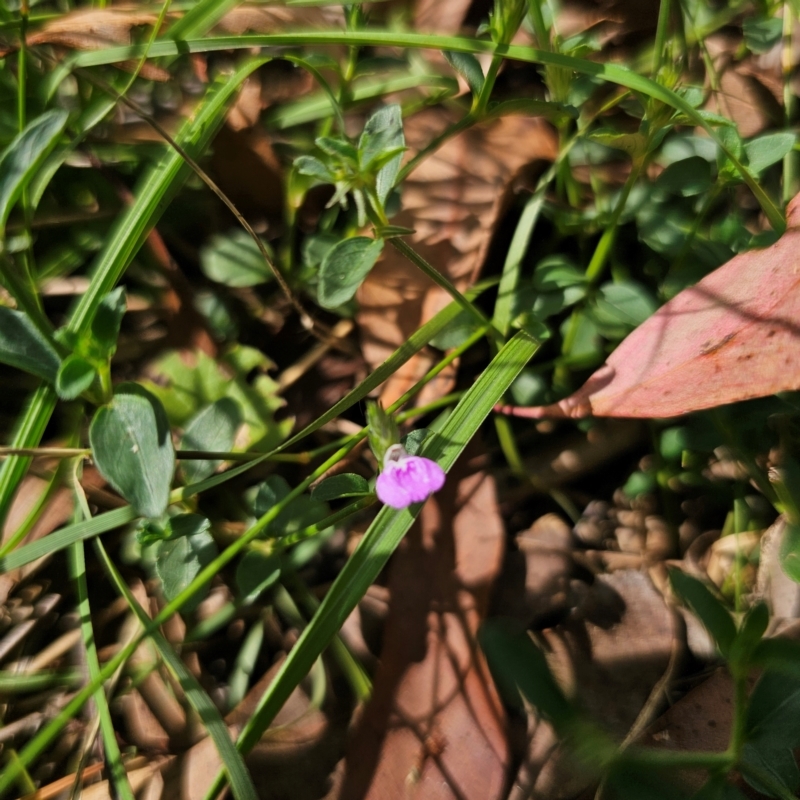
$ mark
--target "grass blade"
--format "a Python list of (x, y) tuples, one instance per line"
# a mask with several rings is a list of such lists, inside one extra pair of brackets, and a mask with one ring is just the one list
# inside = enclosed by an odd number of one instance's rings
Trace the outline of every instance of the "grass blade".
[[(242, 732), (237, 746), (246, 754), (258, 741), (297, 684), (302, 680), (376, 577), (413, 523), (423, 504), (418, 504), (400, 511), (383, 508), (334, 582), (314, 617), (303, 632)], [(426, 457), (436, 460), (445, 470), (449, 470), (493, 407), (538, 348), (538, 343), (525, 332), (518, 332), (502, 349), (457, 405), (440, 432), (422, 452)], [(218, 778), (205, 797), (214, 797), (221, 787)]]
[[(204, 52), (255, 47), (334, 45), (357, 46), (387, 46), (391, 47), (444, 50), (473, 54), (488, 53), (519, 61), (555, 66), (598, 77), (654, 98), (683, 113), (696, 125), (704, 129), (731, 161), (756, 198), (775, 231), (783, 234), (786, 220), (755, 178), (735, 155), (720, 141), (711, 125), (688, 103), (676, 93), (652, 80), (618, 64), (601, 63), (519, 45), (497, 45), (489, 41), (470, 38), (414, 33), (397, 33), (380, 30), (329, 32), (310, 31), (279, 34), (218, 37), (183, 41), (179, 45), (188, 52)], [(81, 66), (108, 64), (142, 56), (142, 46), (112, 48), (79, 54), (72, 63)], [(174, 42), (158, 42), (150, 50), (151, 57), (173, 55), (180, 51)]]
[[(258, 796), (242, 757), (233, 742), (220, 712), (163, 635), (155, 630), (150, 636), (168, 668), (178, 682), (212, 738), (228, 775), (233, 795), (238, 800), (258, 800)], [(96, 540), (95, 546), (103, 564), (117, 591), (125, 598), (143, 626), (150, 624), (151, 620), (131, 592), (108, 555), (100, 540)]]

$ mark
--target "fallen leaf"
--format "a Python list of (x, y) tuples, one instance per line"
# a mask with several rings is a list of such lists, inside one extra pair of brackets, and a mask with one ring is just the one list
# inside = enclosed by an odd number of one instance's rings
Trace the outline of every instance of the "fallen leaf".
[(614, 417), (670, 417), (693, 411), (800, 388), (800, 325), (800, 263), (796, 254), (800, 237), (800, 195), (787, 206), (787, 232), (772, 246), (739, 255), (669, 301), (625, 339), (596, 373), (573, 395), (549, 406), (526, 408), (501, 407), (503, 412), (530, 418), (556, 417), (578, 418), (590, 415)]
[[(567, 694), (574, 696), (591, 717), (619, 742), (629, 733), (654, 688), (668, 670), (676, 635), (675, 618), (648, 577), (640, 571), (628, 570), (598, 577), (588, 591), (581, 604), (563, 624), (542, 633), (550, 668)], [(519, 800), (523, 797), (539, 800), (564, 800), (575, 796), (594, 779), (583, 772), (559, 741), (550, 725), (532, 716), (529, 753), (515, 782), (519, 790), (511, 793), (510, 797)]]
[[(541, 119), (511, 115), (455, 135), (421, 164), (402, 184), (402, 212), (392, 219), (392, 223), (415, 230), (408, 238), (412, 248), (463, 291), (477, 280), (496, 222), (509, 202), (511, 180), (527, 165), (537, 160), (552, 160), (557, 153), (553, 129)], [(357, 317), (365, 360), (374, 368), (381, 363), (417, 329), (451, 301), (450, 297), (391, 247), (386, 247), (384, 254), (358, 292), (359, 311)], [(412, 152), (420, 150), (456, 119), (438, 107), (415, 115), (404, 122), (406, 141)], [(384, 403), (392, 402), (423, 376), (433, 363), (429, 354), (420, 353), (398, 370), (386, 383), (381, 396)], [(449, 391), (455, 374), (455, 366), (438, 377), (418, 400), (421, 404)]]
[(392, 562), (390, 581), (391, 603), (382, 652), (371, 699), (366, 707), (350, 743), (340, 800), (391, 798), (485, 800), (503, 797), (508, 759), (504, 715), (475, 640), (477, 628), (487, 609), (489, 588), (500, 567), (505, 533), (496, 507), (494, 481), (484, 473), (465, 475), (464, 459), (444, 488), (425, 505), (420, 518)]

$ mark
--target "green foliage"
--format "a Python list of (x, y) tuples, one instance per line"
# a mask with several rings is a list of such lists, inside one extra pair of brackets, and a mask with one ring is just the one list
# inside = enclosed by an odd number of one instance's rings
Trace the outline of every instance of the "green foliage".
[(93, 458), (100, 473), (133, 506), (137, 513), (145, 517), (160, 517), (167, 508), (175, 460), (168, 419), (160, 402), (155, 396), (137, 384), (125, 383), (117, 386), (111, 403), (98, 409), (92, 420), (89, 435)]
[(369, 483), (360, 475), (349, 473), (342, 473), (325, 479), (315, 486), (311, 494), (312, 498), (319, 501), (325, 502), (346, 497), (367, 496), (370, 492)]
[(167, 354), (154, 365), (153, 371), (167, 382), (166, 387), (147, 382), (148, 390), (160, 399), (172, 424), (186, 428), (194, 416), (210, 405), (224, 398), (231, 400), (236, 406), (241, 416), (243, 430), (237, 443), (241, 449), (269, 450), (285, 438), (291, 427), (291, 420), (275, 423), (273, 414), (283, 403), (276, 395), (276, 384), (265, 374), (272, 364), (264, 354), (254, 349), (239, 345), (229, 350), (218, 362), (200, 351), (193, 355), (192, 363), (176, 352)]
[(253, 549), (241, 559), (236, 570), (236, 584), (242, 597), (252, 602), (265, 591), (276, 583), (281, 575), (281, 559), (276, 555), (266, 555)]
[(98, 374), (95, 368), (88, 360), (73, 354), (66, 358), (60, 365), (56, 376), (55, 387), (58, 394), (62, 399), (71, 400), (76, 398), (91, 386)]
[[(234, 444), (237, 431), (241, 423), (241, 415), (237, 403), (229, 397), (222, 397), (199, 411), (187, 422), (179, 449), (216, 452), (230, 451)], [(219, 460), (211, 459), (207, 460), (184, 460), (180, 466), (187, 483), (194, 483), (202, 480), (212, 474), (220, 464)]]
[[(210, 523), (208, 519), (196, 514), (181, 514), (168, 519), (163, 530), (164, 537), (155, 544), (154, 570), (161, 583), (163, 593), (167, 600), (174, 600), (189, 586), (205, 566), (212, 562), (218, 554), (217, 546), (210, 532)], [(185, 610), (190, 611), (199, 604), (207, 592), (207, 588), (194, 593), (192, 601), (184, 605)]]
[[(255, 286), (273, 280), (273, 274), (256, 244), (246, 231), (238, 228), (227, 234), (217, 234), (200, 250), (200, 263), (204, 273), (211, 280), (236, 288)], [(269, 246), (265, 245), (269, 251)]]
[(39, 330), (25, 313), (0, 306), (0, 361), (16, 368), (24, 370), (54, 383), (62, 361), (53, 345)]
[(327, 308), (336, 308), (351, 299), (378, 259), (383, 249), (383, 241), (359, 236), (340, 241), (326, 252), (320, 267), (318, 297), (320, 304)]
[(0, 240), (1, 242), (10, 213), (48, 154), (55, 146), (68, 120), (68, 114), (62, 110), (49, 110), (27, 124), (25, 129), (19, 133), (0, 155)]
[(723, 605), (701, 581), (679, 570), (675, 569), (669, 572), (670, 584), (676, 593), (696, 614), (714, 639), (723, 655), (730, 653), (736, 634), (736, 628), (730, 615)]
[[(298, 570), (325, 558), (324, 541), (343, 520), (371, 503), (370, 482), (356, 473), (340, 473), (342, 459), (367, 434), (379, 463), (387, 447), (397, 442), (450, 468), (496, 402), (542, 403), (560, 400), (659, 304), (737, 253), (770, 241), (784, 226), (779, 204), (797, 188), (792, 109), (778, 128), (744, 142), (726, 115), (705, 111), (707, 76), (691, 76), (697, 85), (681, 85), (683, 64), (702, 65), (701, 49), (673, 31), (708, 36), (740, 19), (676, 6), (660, 20), (652, 67), (605, 63), (601, 40), (592, 30), (561, 40), (548, 3), (499, 2), (475, 37), (409, 33), (349, 6), (342, 29), (208, 37), (207, 33), (234, 4), (229, 0), (200, 0), (143, 44), (76, 53), (59, 65), (11, 50), (0, 73), (0, 213), (3, 283), (12, 298), (0, 310), (0, 362), (45, 380), (17, 422), (11, 445), (36, 448), (60, 400), (75, 401), (55, 417), (72, 446), (84, 445), (87, 418), (92, 455), (100, 472), (131, 506), (79, 520), (15, 550), (27, 531), (21, 529), (0, 548), (1, 569), (14, 569), (144, 517), (151, 518), (139, 540), (147, 553), (131, 569), (153, 566), (168, 604), (154, 621), (147, 618), (100, 545), (102, 566), (146, 631), (104, 663), (0, 776), (2, 796), (93, 695), (109, 723), (104, 687), (145, 638), (150, 639), (214, 739), (237, 799), (256, 796), (241, 756), (257, 742), (285, 700), (332, 640), (337, 661), (348, 664), (333, 636), (413, 523), (413, 512), (381, 510), (358, 546), (314, 613), (234, 747), (220, 713), (157, 630), (173, 613), (195, 609), (213, 579), (235, 579), (237, 593), (214, 624), (218, 630), (245, 607), (284, 596)], [(543, 115), (556, 126), (557, 156), (526, 197), (508, 195), (518, 217), (496, 294), (464, 298), (447, 282), (447, 263), (425, 264), (405, 238), (414, 232), (388, 223), (403, 205), (402, 179), (462, 130), (505, 114)], [(292, 419), (274, 420), (284, 400), (269, 373), (274, 346), (280, 366), (318, 354), (314, 338), (296, 333), (298, 301), (309, 308), (301, 323), (329, 347), (325, 308), (352, 315), (356, 293), (388, 241), (458, 301), (416, 331), (387, 362), (291, 438)], [(674, 571), (671, 585), (714, 635), (737, 687), (735, 734), (727, 753), (702, 765), (712, 773), (701, 800), (735, 800), (743, 795), (722, 778), (733, 767), (767, 795), (784, 797), (800, 784), (790, 749), (800, 743), (794, 722), (800, 653), (793, 643), (764, 639), (769, 614), (761, 603), (733, 616), (722, 598), (691, 576)], [(781, 427), (781, 448), (796, 449), (793, 408), (740, 414), (722, 435), (724, 411), (652, 429), (652, 450), (628, 476), (624, 491), (646, 505), (657, 494), (676, 517), (687, 486), (732, 511), (726, 530), (755, 530), (768, 514), (746, 510), (754, 490), (743, 481), (716, 482), (706, 474), (709, 456), (724, 444), (749, 470), (770, 503), (790, 517), (781, 556), (787, 574), (800, 581), (797, 487), (786, 460), (768, 482), (758, 470), (770, 440), (744, 417)], [(268, 59), (235, 60), (256, 46), (306, 71), (319, 91), (273, 107), (257, 121), (287, 173), (285, 192), (258, 229), (287, 286), (278, 286), (255, 240), (209, 206), (209, 193), (191, 171), (218, 147), (213, 139), (241, 85)], [(613, 797), (671, 798), (677, 791), (635, 746), (622, 754), (562, 693), (532, 637), (489, 622), (481, 640), (505, 697), (518, 705), (520, 694), (555, 725)], [(486, 333), (490, 344), (469, 353), (474, 386), (443, 400), (444, 416), (400, 438), (395, 408), (367, 407), (368, 431), (298, 452), (292, 447), (366, 397), (428, 343), (441, 350), (470, 349)], [(178, 147), (120, 146), (113, 135), (86, 136), (102, 120), (113, 129), (120, 93), (161, 111), (160, 92), (178, 94), (182, 78), (152, 91), (151, 82), (102, 70), (112, 92), (103, 97), (98, 67), (147, 58), (179, 77), (188, 53), (225, 52), (215, 80), (176, 135)], [(159, 304), (165, 274), (181, 305), (180, 323), (192, 317), (192, 299), (227, 346), (220, 355), (160, 350), (165, 319), (170, 347), (185, 334)], [(267, 629), (263, 615), (253, 623), (227, 677), (232, 702), (246, 693)], [(453, 120), (426, 143), (415, 129), (414, 153), (404, 166), (403, 118), (445, 101)], [(767, 53), (779, 40), (784, 22), (766, 5), (742, 22), (745, 52)], [(174, 467), (173, 436), (184, 449), (219, 453), (254, 449), (264, 456), (223, 471), (217, 459), (181, 459), (182, 487), (170, 492)], [(525, 472), (517, 445), (537, 451), (547, 433), (498, 426), (496, 441), (516, 476)], [(27, 469), (27, 457), (11, 456), (0, 468), (0, 518)], [(514, 60), (538, 65), (549, 101), (523, 95), (515, 82)], [(158, 231), (189, 286), (140, 247), (167, 207)], [(89, 280), (71, 311), (42, 290), (53, 278)], [(113, 376), (147, 374), (153, 382), (112, 386), (112, 366), (127, 305), (123, 279), (132, 308)], [(425, 51), (440, 51), (473, 93), (465, 99)], [(126, 793), (112, 729), (102, 731), (117, 792)], [(511, 44), (528, 14), (539, 48)], [(754, 665), (765, 670), (750, 700), (740, 690)], [(16, 19), (0, 10), (4, 35), (16, 35)], [(757, 205), (774, 230), (753, 236), (763, 225)], [(414, 391), (450, 362), (445, 356)], [(133, 186), (133, 197), (119, 205), (123, 186)], [(234, 537), (216, 519), (242, 526)], [(508, 244), (499, 234), (490, 252)], [(525, 366), (541, 345), (541, 360)]]

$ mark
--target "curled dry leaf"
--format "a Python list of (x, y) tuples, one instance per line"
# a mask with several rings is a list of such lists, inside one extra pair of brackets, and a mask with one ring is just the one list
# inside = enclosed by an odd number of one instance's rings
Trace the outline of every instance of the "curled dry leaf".
[[(47, 44), (71, 49), (86, 50), (98, 50), (121, 44), (131, 44), (131, 28), (142, 25), (154, 25), (159, 15), (136, 10), (110, 9), (86, 9), (71, 12), (46, 23), (43, 28), (27, 37), (27, 45), (32, 46)], [(171, 78), (169, 72), (149, 63), (145, 63), (139, 73), (144, 79), (166, 82)], [(131, 72), (138, 67), (138, 62), (134, 61), (119, 62), (118, 66)]]
[(702, 409), (800, 388), (800, 256), (800, 195), (788, 204), (786, 233), (772, 246), (738, 255), (692, 287), (681, 292), (629, 335), (578, 392), (550, 406), (526, 408), (502, 408), (506, 413), (532, 418), (578, 418), (590, 415), (612, 417), (670, 417)]
[[(402, 199), (403, 210), (391, 223), (416, 230), (409, 238), (412, 247), (463, 291), (475, 282), (483, 262), (495, 224), (508, 201), (510, 182), (523, 167), (537, 160), (552, 160), (556, 154), (555, 136), (549, 125), (538, 118), (504, 117), (454, 137), (423, 162), (403, 183)], [(357, 321), (360, 328), (364, 357), (373, 368), (381, 363), (417, 329), (451, 301), (449, 295), (434, 284), (394, 249), (386, 246), (383, 256), (358, 292), (359, 310)], [(437, 108), (416, 115), (405, 121), (405, 136), (411, 152), (418, 151), (456, 120), (444, 110)], [(387, 382), (381, 398), (387, 403), (392, 402), (423, 376), (432, 363), (429, 357), (421, 353), (402, 366)], [(421, 403), (448, 392), (454, 373), (450, 371), (431, 384)]]

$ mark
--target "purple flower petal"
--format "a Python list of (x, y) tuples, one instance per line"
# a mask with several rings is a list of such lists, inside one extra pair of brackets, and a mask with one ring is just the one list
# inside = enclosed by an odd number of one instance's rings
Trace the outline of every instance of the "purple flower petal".
[(437, 463), (427, 458), (404, 454), (395, 460), (387, 459), (382, 472), (376, 482), (377, 497), (385, 504), (397, 509), (402, 509), (413, 503), (423, 501), (431, 494), (441, 489), (445, 481), (445, 472)]

